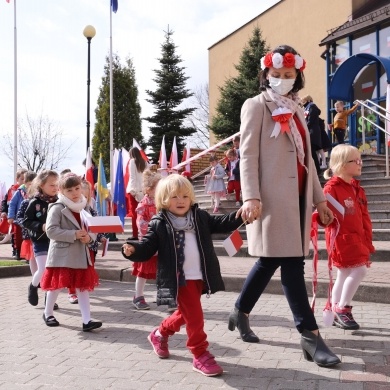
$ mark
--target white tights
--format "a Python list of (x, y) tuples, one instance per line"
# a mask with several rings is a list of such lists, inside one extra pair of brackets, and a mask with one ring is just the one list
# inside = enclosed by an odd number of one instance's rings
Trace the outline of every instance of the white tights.
[(144, 295), (144, 290), (146, 283), (146, 279), (141, 277), (137, 276), (135, 284), (135, 298), (137, 298)]
[(45, 270), (47, 255), (41, 255), (35, 257), (36, 261), (37, 269), (34, 273), (32, 279), (32, 285), (36, 287), (37, 287), (41, 280), (43, 274)]
[(35, 256), (29, 260), (29, 264), (31, 273), (31, 275), (34, 275), (35, 273), (38, 269), (37, 263), (35, 257)]
[(220, 205), (220, 201), (221, 195), (216, 193), (212, 194), (212, 195), (214, 203), (214, 207), (219, 207)]
[(364, 278), (367, 272), (367, 268), (365, 265), (360, 267), (354, 268), (349, 268), (337, 269), (337, 277), (332, 290), (332, 307), (335, 307), (336, 303), (340, 307), (350, 306), (353, 298), (361, 282)]
[[(90, 311), (90, 307), (89, 292), (87, 291), (81, 291), (77, 288), (76, 291), (78, 298), (78, 304), (82, 317), (83, 324), (87, 324), (91, 319)], [(47, 292), (45, 309), (44, 313), (46, 318), (53, 315), (53, 308), (58, 296), (61, 289), (50, 291)]]

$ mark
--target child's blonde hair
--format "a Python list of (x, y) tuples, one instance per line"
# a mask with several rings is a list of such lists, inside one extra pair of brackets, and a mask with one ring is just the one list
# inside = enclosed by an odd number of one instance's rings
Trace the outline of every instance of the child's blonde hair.
[(339, 105), (344, 106), (344, 102), (339, 100), (335, 102), (334, 105), (334, 106)]
[(325, 170), (324, 177), (328, 179), (333, 175), (338, 175), (340, 172), (343, 166), (347, 163), (350, 158), (351, 154), (355, 152), (359, 152), (357, 148), (351, 145), (347, 144), (339, 144), (332, 149), (330, 158), (329, 163), (329, 169)]
[(226, 157), (237, 157), (237, 153), (235, 149), (228, 149), (225, 153)]
[(161, 179), (161, 174), (156, 171), (150, 170), (151, 169), (146, 169), (143, 173), (143, 186), (144, 192), (145, 192), (152, 189), (156, 187), (158, 183)]
[(59, 176), (58, 173), (52, 170), (48, 170), (44, 169), (45, 170), (40, 171), (33, 181), (31, 187), (30, 187), (32, 191), (37, 191), (42, 194), (43, 192), (41, 188), (48, 180), (51, 177), (58, 179)]
[(157, 185), (155, 195), (155, 200), (157, 212), (163, 209), (168, 209), (170, 204), (171, 197), (176, 195), (180, 192), (187, 192), (187, 194), (190, 198), (191, 204), (192, 206), (195, 202), (195, 195), (193, 187), (190, 181), (186, 178), (178, 174), (172, 174), (160, 180)]
[(82, 180), (81, 182), (81, 186), (82, 190), (86, 190), (87, 191), (87, 195), (86, 197), (87, 201), (87, 205), (90, 205), (91, 201), (92, 186), (91, 183), (86, 180)]

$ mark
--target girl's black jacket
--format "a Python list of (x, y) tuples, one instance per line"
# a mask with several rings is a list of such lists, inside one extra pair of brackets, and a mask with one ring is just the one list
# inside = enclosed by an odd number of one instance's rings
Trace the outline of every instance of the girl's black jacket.
[[(148, 260), (158, 251), (157, 272), (156, 280), (157, 284), (157, 305), (168, 305), (176, 302), (178, 287), (177, 257), (173, 226), (169, 220), (165, 210), (161, 210), (157, 215), (153, 217), (149, 223), (147, 234), (143, 237), (141, 241), (126, 241), (134, 247), (135, 251), (131, 256), (127, 256), (122, 252), (124, 257), (132, 261), (139, 262), (143, 262)], [(212, 237), (212, 233), (228, 233), (238, 228), (243, 222), (241, 217), (235, 218), (236, 212), (219, 216), (210, 215), (206, 210), (199, 209), (197, 205), (193, 205), (192, 210), (194, 216), (195, 230), (200, 257), (204, 286), (203, 293), (211, 294), (225, 289), (224, 283), (221, 275), (219, 262), (213, 246)]]
[(41, 242), (48, 242), (50, 241), (45, 232), (43, 231), (42, 226), (46, 223), (48, 208), (49, 203), (37, 197), (33, 197), (30, 201), (25, 212), (24, 216), (24, 220), (22, 221), (23, 227), (27, 229), (31, 239), (34, 242), (38, 241)]

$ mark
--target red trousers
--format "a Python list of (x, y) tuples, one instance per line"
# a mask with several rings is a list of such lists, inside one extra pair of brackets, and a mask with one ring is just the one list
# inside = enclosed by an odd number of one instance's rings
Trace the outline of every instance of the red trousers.
[(164, 320), (162, 322), (159, 327), (159, 331), (163, 337), (171, 336), (180, 330), (181, 326), (186, 325), (187, 338), (187, 347), (196, 358), (200, 356), (207, 351), (208, 345), (206, 333), (204, 331), (204, 322), (203, 311), (200, 298), (202, 294), (203, 284), (203, 280), (186, 280), (186, 286), (179, 287), (178, 295), (177, 297), (178, 309), (170, 316)]
[(132, 222), (132, 236), (138, 239), (138, 228), (136, 223), (137, 217), (136, 209), (138, 205), (139, 202), (130, 194), (129, 194), (131, 210), (131, 214), (132, 214), (131, 218)]
[(14, 223), (12, 225), (13, 243), (13, 248), (19, 251), (20, 251), (23, 239), (22, 236), (22, 228), (18, 225)]
[(239, 202), (240, 200), (240, 192), (241, 190), (240, 181), (236, 180), (229, 180), (228, 183), (227, 187), (227, 191), (229, 194), (235, 192), (235, 198), (236, 202)]

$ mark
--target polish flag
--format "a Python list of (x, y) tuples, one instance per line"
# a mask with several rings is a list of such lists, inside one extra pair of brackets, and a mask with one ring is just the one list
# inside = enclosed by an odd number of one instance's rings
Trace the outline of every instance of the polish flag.
[(172, 144), (172, 149), (169, 162), (170, 169), (171, 169), (177, 165), (178, 165), (178, 155), (176, 141), (176, 137), (174, 137), (173, 146)]
[(387, 36), (387, 47), (390, 47), (390, 36)]
[(338, 202), (330, 193), (326, 193), (325, 196), (327, 200), (327, 204), (329, 208), (330, 208), (334, 215), (338, 220), (339, 222), (343, 221), (345, 213), (345, 209), (343, 205)]
[(370, 82), (363, 83), (362, 86), (362, 92), (367, 93), (373, 90), (374, 88), (374, 84), (371, 80)]
[[(191, 157), (191, 153), (190, 146), (189, 141), (186, 145), (185, 150), (184, 148), (182, 160), (181, 162), (185, 162), (186, 161)], [(190, 163), (185, 165), (185, 171), (191, 173), (191, 164)]]
[(243, 241), (241, 236), (238, 230), (235, 230), (228, 238), (223, 241), (223, 245), (229, 256), (231, 257), (235, 255), (243, 245)]
[(85, 169), (86, 167), (85, 177), (86, 181), (87, 181), (91, 184), (91, 188), (94, 189), (94, 184), (95, 186), (93, 171), (94, 167), (92, 165), (92, 160), (90, 150), (88, 147), (86, 159), (86, 164)]
[(147, 156), (140, 146), (137, 141), (133, 138), (133, 147), (135, 147), (139, 149), (142, 157), (146, 162), (149, 162), (149, 160)]
[(166, 176), (168, 175), (167, 164), (167, 160), (165, 144), (165, 136), (164, 134), (162, 141), (161, 149), (160, 151), (159, 160), (158, 160), (162, 176)]

